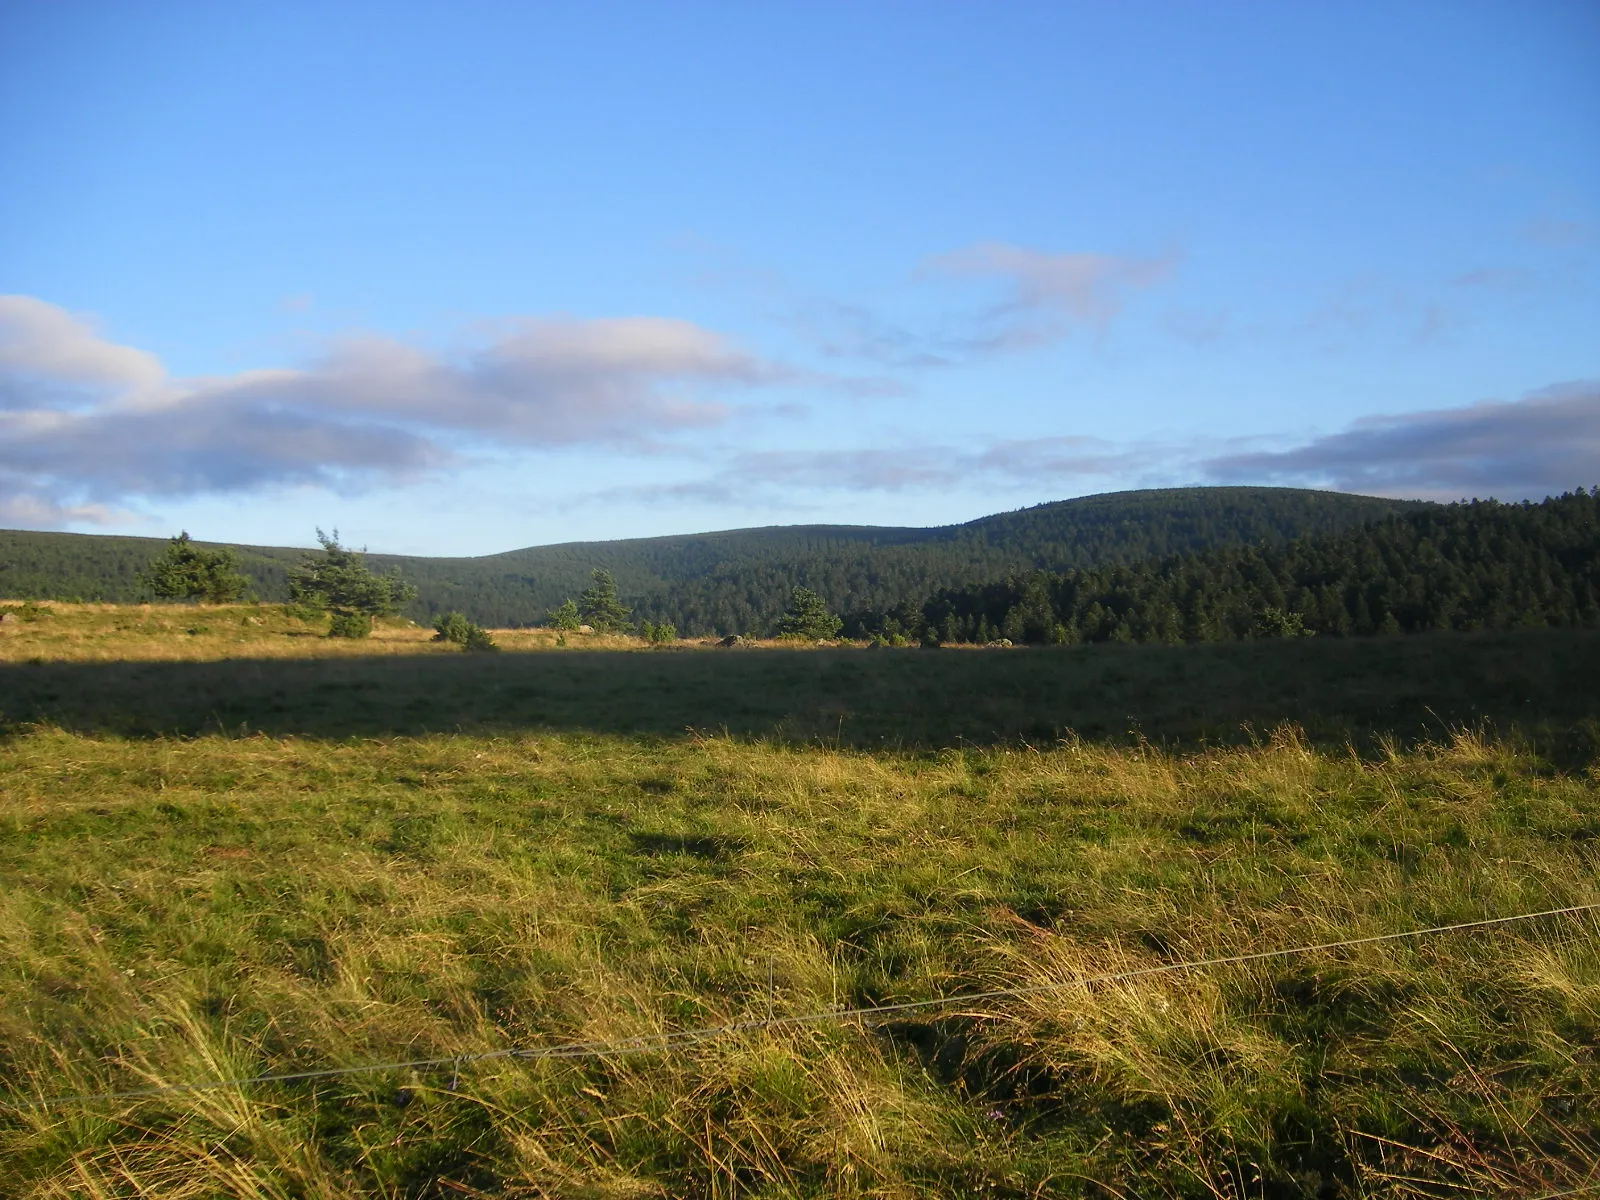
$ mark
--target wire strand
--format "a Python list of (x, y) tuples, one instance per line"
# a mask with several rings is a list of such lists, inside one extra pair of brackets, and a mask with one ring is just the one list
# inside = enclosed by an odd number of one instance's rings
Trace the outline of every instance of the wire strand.
[(511, 1047), (490, 1051), (441, 1057), (257, 1075), (195, 1083), (170, 1084), (112, 1092), (58, 1096), (6, 1104), (13, 1109), (27, 1110), (111, 1100), (141, 1099), (167, 1094), (385, 1072), (461, 1066), (503, 1059), (530, 1061), (580, 1059), (665, 1051), (739, 1033), (857, 1019), (868, 1019), (1009, 998), (1017, 998), (1177, 973), (1477, 929), (1600, 910), (1599, 902), (1403, 931), (1098, 974), (1044, 984), (981, 991), (928, 999), (737, 1021), (718, 1025), (610, 1040), (579, 1041), (539, 1047)]

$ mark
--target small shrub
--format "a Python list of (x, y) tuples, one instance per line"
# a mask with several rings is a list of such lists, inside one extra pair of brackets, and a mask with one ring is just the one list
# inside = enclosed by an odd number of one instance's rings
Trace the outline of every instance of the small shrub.
[(464, 645), (473, 626), (463, 613), (452, 611), (444, 614), (434, 621), (435, 634), (432, 640), (438, 642), (450, 642)]
[(678, 637), (677, 631), (674, 624), (667, 622), (656, 624), (645, 621), (640, 624), (641, 635), (649, 645), (665, 645), (676, 641)]
[(336, 611), (331, 614), (330, 625), (327, 636), (331, 638), (347, 638), (360, 639), (370, 636), (373, 626), (372, 615), (362, 612), (340, 612)]
[(494, 641), (488, 631), (474, 624), (469, 624), (466, 636), (462, 644), (465, 651), (470, 652), (494, 652), (500, 649)]
[(1301, 614), (1269, 605), (1256, 617), (1255, 634), (1258, 638), (1299, 638), (1315, 636), (1315, 631), (1306, 628)]
[(460, 645), (467, 651), (494, 651), (500, 649), (486, 630), (472, 622), (463, 613), (451, 611), (438, 618), (434, 626), (436, 631), (433, 640), (437, 642), (448, 642)]

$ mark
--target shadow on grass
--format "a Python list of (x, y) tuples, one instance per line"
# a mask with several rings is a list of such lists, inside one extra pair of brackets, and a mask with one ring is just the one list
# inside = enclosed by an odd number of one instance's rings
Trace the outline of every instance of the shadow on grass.
[(1371, 746), (1388, 734), (1405, 741), (1441, 737), (1462, 726), (1528, 732), (1546, 752), (1585, 760), (1593, 751), (1600, 711), (1600, 632), (1539, 630), (1510, 633), (1158, 647), (1110, 646), (1000, 650), (637, 651), (199, 662), (35, 663), (0, 665), (0, 729), (43, 723), (82, 733), (134, 736), (260, 733), (340, 738), (459, 731), (538, 731), (670, 736), (703, 733), (860, 747), (927, 747), (1003, 741), (1049, 742), (1070, 732), (1087, 739), (1168, 743), (1236, 742), (1292, 721), (1319, 744)]

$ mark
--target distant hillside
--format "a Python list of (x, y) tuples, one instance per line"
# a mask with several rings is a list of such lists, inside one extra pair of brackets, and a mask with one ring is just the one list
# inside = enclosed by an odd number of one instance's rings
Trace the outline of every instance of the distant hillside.
[(1129, 564), (1105, 564), (1062, 572), (1024, 571), (988, 583), (941, 589), (921, 602), (903, 603), (884, 611), (850, 614), (847, 633), (933, 637), (942, 642), (1134, 642), (1225, 641), (1313, 634), (1335, 636), (1544, 627), (1600, 627), (1600, 489), (1580, 490), (1534, 504), (1504, 504), (1488, 501), (1436, 506), (1395, 514), (1361, 527), (1272, 545), (1228, 545)]
[[(1126, 564), (1220, 545), (1280, 545), (1290, 539), (1347, 530), (1421, 504), (1298, 489), (1241, 487), (1150, 490), (1092, 495), (938, 528), (798, 526), (536, 547), (476, 558), (430, 558), (371, 554), (374, 570), (397, 569), (419, 589), (411, 614), (419, 619), (457, 608), (484, 625), (511, 626), (541, 623), (548, 610), (583, 590), (596, 566), (613, 571), (624, 598), (642, 618), (674, 622), (682, 633), (765, 631), (775, 621), (795, 584), (813, 587), (839, 612), (884, 610), (943, 588), (964, 586), (1021, 571)], [(0, 596), (121, 601), (142, 599), (137, 573), (164, 547), (163, 539), (0, 530)], [(262, 600), (281, 600), (287, 596), (285, 570), (305, 552), (291, 548), (238, 546), (240, 562)]]

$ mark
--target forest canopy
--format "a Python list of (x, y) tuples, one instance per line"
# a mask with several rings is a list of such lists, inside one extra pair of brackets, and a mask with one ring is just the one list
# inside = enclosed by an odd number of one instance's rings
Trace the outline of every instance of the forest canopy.
[[(1126, 564), (1224, 545), (1277, 545), (1295, 538), (1347, 530), (1389, 515), (1430, 507), (1412, 502), (1290, 488), (1219, 487), (1134, 491), (1075, 498), (943, 527), (796, 526), (535, 547), (475, 558), (438, 558), (369, 554), (366, 560), (377, 573), (399, 572), (419, 593), (402, 611), (425, 625), (454, 610), (492, 627), (542, 626), (567, 601), (591, 586), (595, 569), (610, 573), (620, 602), (637, 622), (673, 626), (683, 635), (772, 632), (800, 585), (818, 594), (832, 613), (879, 611), (923, 599), (938, 590), (996, 581), (1015, 573)], [(167, 544), (157, 539), (104, 535), (0, 531), (0, 595), (18, 598), (134, 602), (145, 595), (138, 577)], [(236, 561), (255, 594), (265, 601), (289, 600), (288, 572), (305, 553), (296, 548), (237, 546)]]
[[(799, 587), (845, 618), (845, 634), (963, 642), (1212, 641), (1306, 633), (1332, 637), (1404, 631), (1595, 623), (1596, 493), (1582, 489), (1536, 504), (1427, 504), (1283, 488), (1194, 488), (1088, 496), (942, 528), (798, 527), (541, 547), (480, 558), (366, 557), (379, 573), (398, 571), (418, 590), (403, 612), (427, 623), (456, 610), (491, 628), (544, 624), (604, 575), (612, 602), (643, 627), (671, 627), (681, 635), (776, 632)], [(162, 539), (0, 531), (0, 594), (19, 599), (140, 600), (152, 564), (170, 549)], [(232, 551), (237, 568), (263, 600), (289, 600), (289, 575), (304, 551), (192, 542), (195, 553)]]
[(1195, 642), (1306, 635), (1344, 636), (1407, 632), (1600, 625), (1600, 489), (1578, 490), (1533, 505), (1483, 501), (1427, 508), (1386, 518), (1347, 532), (1294, 540), (1279, 546), (1230, 546), (1147, 561), (1057, 572), (1016, 572), (991, 583), (938, 590), (920, 602), (850, 614), (845, 631), (856, 636), (930, 635), (947, 642)]

